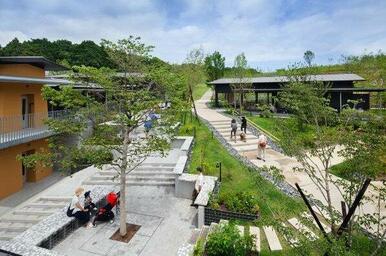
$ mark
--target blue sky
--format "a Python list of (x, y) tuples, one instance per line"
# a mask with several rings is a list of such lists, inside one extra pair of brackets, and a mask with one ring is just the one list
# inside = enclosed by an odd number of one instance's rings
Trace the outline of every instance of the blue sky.
[(133, 35), (140, 36), (147, 43), (155, 46), (154, 55), (173, 63), (182, 63), (190, 49), (202, 47), (207, 54), (219, 50), (226, 58), (227, 65), (231, 66), (236, 55), (242, 52), (246, 54), (250, 66), (268, 71), (287, 66), (291, 63), (302, 60), (303, 52), (309, 49), (315, 52), (316, 56), (315, 62), (320, 64), (335, 63), (340, 61), (342, 55), (357, 55), (386, 49), (386, 1), (382, 0), (243, 0), (236, 1), (218, 0), (91, 0), (0, 0), (0, 44), (4, 45), (15, 37), (25, 41), (31, 38), (66, 39), (76, 42), (91, 40), (98, 42), (103, 38), (114, 40)]

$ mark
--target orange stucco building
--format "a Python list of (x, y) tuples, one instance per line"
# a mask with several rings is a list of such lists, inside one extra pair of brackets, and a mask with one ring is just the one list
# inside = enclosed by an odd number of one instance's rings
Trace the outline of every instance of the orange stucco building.
[(44, 124), (44, 120), (51, 114), (48, 110), (48, 105), (41, 95), (41, 89), (46, 84), (56, 84), (60, 81), (45, 78), (45, 71), (50, 70), (65, 70), (65, 68), (50, 61), (42, 57), (0, 57), (0, 199), (8, 196), (22, 189), (25, 182), (35, 182), (43, 179), (52, 173), (52, 169), (47, 167), (37, 166), (33, 169), (24, 167), (22, 163), (18, 160), (18, 156), (31, 154), (35, 152), (48, 150), (48, 145), (47, 138), (52, 134)]

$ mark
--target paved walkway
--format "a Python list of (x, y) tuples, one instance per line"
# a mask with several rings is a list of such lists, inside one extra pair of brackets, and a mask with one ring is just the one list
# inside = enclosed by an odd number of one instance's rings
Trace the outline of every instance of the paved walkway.
[[(247, 141), (245, 142), (240, 141), (238, 136), (236, 143), (230, 139), (230, 125), (231, 119), (215, 109), (211, 109), (207, 107), (207, 104), (210, 100), (212, 93), (209, 89), (200, 100), (196, 101), (196, 106), (198, 114), (201, 118), (206, 119), (233, 147), (241, 155), (245, 156), (258, 167), (267, 166), (275, 166), (282, 170), (286, 181), (295, 188), (295, 183), (298, 183), (303, 190), (308, 194), (311, 194), (315, 198), (326, 204), (326, 201), (323, 196), (308, 176), (308, 175), (304, 173), (294, 172), (292, 168), (300, 165), (295, 159), (287, 156), (270, 148), (266, 149), (266, 162), (257, 159), (257, 137), (247, 132)], [(335, 185), (331, 185), (331, 192), (333, 204), (336, 210), (340, 211), (342, 198), (337, 187)], [(374, 213), (376, 210), (376, 205), (371, 203), (366, 203), (360, 210), (360, 212), (369, 213)], [(338, 164), (344, 160), (335, 153), (335, 155), (332, 161), (332, 165)], [(386, 216), (386, 210), (385, 206), (386, 202), (383, 202), (382, 209), (382, 214)], [(316, 159), (312, 159), (320, 166), (323, 164)], [(369, 188), (366, 194), (368, 195), (374, 192)], [(333, 179), (340, 179), (334, 176)]]

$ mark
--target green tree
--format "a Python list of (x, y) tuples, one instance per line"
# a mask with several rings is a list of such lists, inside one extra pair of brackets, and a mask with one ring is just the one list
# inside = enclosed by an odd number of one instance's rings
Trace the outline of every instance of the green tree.
[[(126, 235), (126, 214), (127, 210), (126, 199), (126, 175), (138, 166), (153, 152), (159, 152), (162, 156), (169, 147), (170, 139), (174, 132), (173, 127), (180, 104), (178, 98), (174, 97), (177, 85), (180, 81), (173, 74), (169, 74), (167, 70), (148, 70), (142, 64), (137, 62), (138, 59), (148, 58), (152, 47), (141, 43), (140, 38), (130, 37), (116, 43), (104, 40), (103, 45), (111, 59), (125, 75), (117, 80), (118, 74), (111, 69), (90, 67), (74, 67), (75, 72), (72, 78), (78, 82), (92, 82), (102, 87), (106, 94), (108, 104), (101, 103), (91, 97), (83, 95), (68, 87), (58, 91), (45, 87), (44, 95), (51, 103), (59, 105), (71, 112), (72, 116), (58, 120), (48, 120), (49, 127), (57, 134), (51, 141), (51, 159), (60, 162), (62, 166), (73, 167), (81, 155), (89, 163), (101, 168), (105, 166), (116, 171), (121, 193), (120, 232), (122, 236)], [(141, 128), (151, 115), (160, 115), (161, 119), (153, 119), (151, 136), (136, 135)], [(75, 145), (62, 145), (62, 135), (80, 136), (81, 142)], [(94, 124), (92, 133), (83, 137), (91, 120)], [(171, 104), (169, 108), (162, 108), (166, 97)], [(150, 82), (150, 78), (156, 79), (155, 83)], [(40, 160), (36, 155), (35, 159)]]
[(206, 72), (207, 73), (208, 81), (212, 81), (220, 78), (224, 76), (225, 64), (225, 57), (224, 57), (217, 51), (216, 51), (210, 55), (208, 55), (205, 59), (204, 63)]
[(197, 48), (199, 49), (194, 49), (189, 52), (180, 70), (185, 76), (185, 81), (187, 89), (188, 99), (188, 104), (193, 108), (196, 118), (199, 123), (199, 120), (194, 99), (193, 93), (195, 86), (205, 81), (204, 60), (204, 53), (202, 48)]
[[(235, 57), (233, 69), (234, 74), (234, 83), (230, 83), (233, 90), (234, 96), (236, 90), (238, 91), (239, 99), (239, 108), (240, 116), (242, 113), (244, 92), (244, 88), (245, 89), (251, 86), (249, 67), (248, 69), (248, 63), (244, 53), (241, 53)], [(234, 100), (234, 107), (236, 110), (236, 100)]]
[(307, 50), (304, 54), (304, 56), (303, 57), (308, 66), (311, 66), (313, 61), (315, 57), (315, 55), (311, 50)]

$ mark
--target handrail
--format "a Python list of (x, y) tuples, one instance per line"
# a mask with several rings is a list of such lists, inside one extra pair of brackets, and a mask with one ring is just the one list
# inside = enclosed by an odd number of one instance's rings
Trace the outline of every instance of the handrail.
[(0, 117), (0, 148), (3, 148), (5, 146), (15, 145), (16, 142), (26, 140), (29, 138), (41, 138), (50, 134), (49, 128), (44, 121), (50, 118), (57, 119), (63, 118), (68, 115), (68, 111), (62, 110), (54, 111), (34, 113), (22, 115), (6, 116)]

